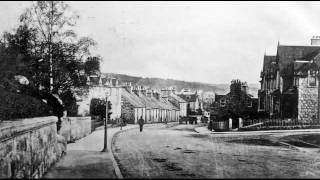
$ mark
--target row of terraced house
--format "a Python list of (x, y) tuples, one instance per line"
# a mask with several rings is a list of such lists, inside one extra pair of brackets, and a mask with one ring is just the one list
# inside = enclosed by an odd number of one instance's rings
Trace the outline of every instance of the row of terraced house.
[(79, 95), (77, 96), (78, 112), (81, 115), (86, 115), (90, 114), (89, 109), (92, 98), (106, 99), (107, 90), (109, 94), (108, 99), (112, 105), (112, 113), (110, 117), (113, 121), (122, 117), (127, 123), (137, 123), (137, 121), (141, 116), (145, 121), (146, 123), (179, 121), (179, 118), (187, 116), (187, 101), (178, 96), (174, 88), (154, 89), (148, 88), (141, 86), (132, 86), (130, 82), (124, 82), (120, 83), (118, 79), (106, 77), (103, 74), (99, 75), (93, 75), (88, 78), (87, 83), (89, 86), (89, 91), (85, 94)]
[(258, 107), (258, 111), (267, 113), (270, 118), (292, 119), (296, 119), (301, 122), (313, 122), (318, 120), (320, 116), (320, 105), (319, 107), (320, 99), (319, 79), (320, 55), (320, 36), (314, 36), (311, 40), (311, 45), (302, 46), (294, 45), (281, 45), (278, 43), (276, 55), (264, 55), (263, 69), (261, 73), (261, 88), (258, 93), (259, 100)]

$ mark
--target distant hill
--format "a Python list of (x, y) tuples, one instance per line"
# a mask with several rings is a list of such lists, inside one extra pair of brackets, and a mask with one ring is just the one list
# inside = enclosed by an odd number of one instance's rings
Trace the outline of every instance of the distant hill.
[[(177, 91), (181, 91), (184, 88), (188, 88), (192, 90), (201, 90), (205, 92), (210, 91), (212, 91), (218, 94), (225, 94), (229, 92), (229, 88), (230, 84), (213, 84), (196, 82), (192, 82), (177, 80), (172, 79), (152, 78), (145, 78), (136, 76), (132, 76), (123, 74), (109, 73), (105, 73), (107, 76), (119, 79), (122, 82), (130, 82), (133, 84), (131, 85), (136, 85), (145, 86), (153, 88), (163, 88), (172, 86), (176, 88)], [(251, 94), (255, 97), (257, 97), (257, 93), (259, 88), (259, 84), (248, 84), (249, 88), (249, 93)]]

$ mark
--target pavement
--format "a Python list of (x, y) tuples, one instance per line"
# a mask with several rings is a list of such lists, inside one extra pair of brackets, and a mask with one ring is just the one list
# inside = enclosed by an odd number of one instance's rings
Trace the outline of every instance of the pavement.
[[(112, 154), (111, 147), (111, 141), (114, 134), (120, 131), (120, 127), (112, 128), (108, 128), (107, 131), (108, 136), (107, 143), (108, 152), (101, 152), (103, 148), (104, 142), (104, 126), (101, 126), (89, 135), (73, 143), (67, 145), (67, 154), (48, 171), (42, 178), (76, 178), (109, 178), (114, 179), (120, 177), (121, 179), (121, 173), (117, 172), (117, 165), (113, 164), (115, 163), (114, 158)], [(138, 128), (138, 125), (128, 125), (121, 128), (124, 130), (135, 128)]]
[[(67, 145), (67, 152), (65, 156), (61, 159), (51, 168), (48, 171), (42, 178), (48, 179), (55, 178), (77, 179), (82, 178), (105, 178), (110, 179), (123, 178), (119, 168), (115, 160), (111, 149), (112, 139), (116, 133), (124, 132), (129, 129), (138, 128), (138, 125), (127, 124), (129, 125), (123, 127), (120, 131), (120, 127), (110, 128), (107, 129), (107, 133), (108, 137), (107, 142), (107, 146), (108, 152), (101, 152), (103, 148), (104, 142), (104, 126), (99, 127), (93, 132), (89, 135), (73, 143)], [(162, 123), (157, 123), (155, 124), (145, 124), (145, 127), (162, 126), (170, 127), (178, 123), (169, 123), (166, 125)]]

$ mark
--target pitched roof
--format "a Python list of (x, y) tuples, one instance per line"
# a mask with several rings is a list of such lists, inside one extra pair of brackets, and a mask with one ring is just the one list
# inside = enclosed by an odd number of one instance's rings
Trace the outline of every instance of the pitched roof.
[(149, 97), (150, 101), (151, 101), (156, 105), (158, 109), (165, 109), (166, 107), (159, 101), (155, 98), (153, 97)]
[(276, 62), (276, 56), (274, 56), (264, 55), (263, 70), (264, 71), (265, 71), (273, 67), (272, 64), (272, 62)]
[(289, 64), (291, 64), (297, 59), (301, 59), (309, 54), (314, 53), (320, 49), (320, 46), (295, 46), (279, 45), (277, 49), (277, 59), (279, 64), (280, 72), (281, 72), (286, 68), (287, 68)]
[(312, 60), (317, 57), (320, 53), (320, 48), (308, 54), (301, 58), (301, 60), (311, 61)]
[(185, 100), (187, 102), (196, 102), (197, 96), (197, 94), (192, 94), (188, 95), (182, 94), (178, 94), (178, 96)]
[(142, 94), (139, 96), (138, 96), (144, 103), (145, 104), (147, 109), (155, 109), (159, 108), (158, 104), (155, 102), (151, 100), (152, 99)]
[(130, 93), (125, 89), (123, 89), (121, 96), (124, 98), (131, 104), (135, 107), (145, 107), (145, 105), (143, 101), (141, 101), (141, 99), (139, 97), (132, 93)]
[(173, 110), (171, 109), (175, 110), (179, 110), (179, 108), (178, 108), (172, 104), (171, 103), (171, 102), (166, 99), (162, 98), (160, 98), (160, 103), (161, 101), (162, 105), (163, 103), (166, 108), (164, 109), (166, 109)]
[(313, 69), (318, 69), (319, 67), (320, 66), (316, 63), (306, 63), (294, 62), (294, 70), (296, 75), (303, 75), (303, 76), (307, 75), (308, 70)]
[(186, 101), (182, 98), (175, 94), (172, 94), (169, 96), (173, 98), (180, 103), (187, 103), (187, 101)]

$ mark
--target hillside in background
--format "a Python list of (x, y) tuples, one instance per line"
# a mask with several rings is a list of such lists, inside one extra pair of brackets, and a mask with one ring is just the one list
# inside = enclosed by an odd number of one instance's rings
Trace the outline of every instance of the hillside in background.
[[(184, 88), (188, 88), (192, 90), (201, 90), (205, 92), (208, 91), (212, 91), (218, 94), (225, 94), (229, 92), (229, 88), (230, 84), (214, 84), (195, 82), (190, 82), (178, 80), (169, 79), (155, 78), (147, 78), (135, 76), (126, 75), (122, 74), (110, 73), (105, 73), (106, 75), (107, 76), (119, 79), (122, 82), (131, 82), (133, 86), (134, 85), (138, 85), (145, 86), (153, 88), (163, 88), (172, 86), (176, 88), (178, 92), (179, 91)], [(257, 93), (259, 88), (259, 84), (248, 84), (249, 88), (249, 93), (251, 94), (255, 97), (257, 97)]]

